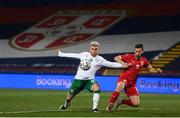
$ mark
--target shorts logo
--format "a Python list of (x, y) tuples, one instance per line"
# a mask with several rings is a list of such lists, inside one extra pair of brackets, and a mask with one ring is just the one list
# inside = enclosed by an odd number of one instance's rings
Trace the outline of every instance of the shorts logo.
[(95, 80), (91, 80), (91, 83), (95, 83)]
[(93, 38), (104, 31), (109, 28), (113, 25), (126, 17), (129, 11), (121, 10), (78, 10), (74, 11), (70, 10), (64, 10), (56, 13), (39, 23), (29, 29), (14, 37), (9, 43), (11, 46), (17, 49), (24, 50), (36, 51), (39, 50), (51, 49), (60, 48), (76, 44), (77, 43), (89, 40)]

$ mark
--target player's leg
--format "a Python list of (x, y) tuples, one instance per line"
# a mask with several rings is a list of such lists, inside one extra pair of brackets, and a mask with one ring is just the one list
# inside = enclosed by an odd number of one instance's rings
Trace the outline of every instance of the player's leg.
[(129, 106), (138, 107), (140, 103), (140, 100), (139, 93), (136, 87), (135, 86), (131, 86), (133, 87), (130, 87), (125, 90), (126, 94), (128, 97), (128, 99), (120, 99), (118, 100), (116, 105), (115, 106), (116, 109), (120, 104), (125, 104)]
[(116, 101), (115, 105), (115, 109), (116, 109), (122, 104), (123, 104), (134, 107), (138, 107), (140, 104), (140, 97), (135, 95), (136, 96), (129, 96), (129, 98), (127, 99), (123, 99), (121, 98)]
[(95, 85), (94, 83), (91, 89), (94, 93), (93, 96), (93, 111), (95, 112), (99, 111), (98, 106), (100, 98), (100, 89), (99, 84), (95, 83)]
[(87, 87), (86, 88), (90, 91), (94, 93), (93, 96), (93, 107), (92, 111), (95, 112), (99, 112), (98, 106), (100, 98), (100, 87), (98, 83), (94, 80), (90, 80), (87, 84)]
[(63, 105), (60, 106), (60, 110), (64, 110), (68, 108), (70, 104), (72, 99), (73, 99), (74, 96), (68, 92), (65, 100)]
[(134, 85), (130, 87), (125, 91), (127, 96), (129, 96), (129, 99), (126, 99), (122, 100), (122, 104), (125, 104), (131, 106), (138, 107), (140, 103), (140, 100), (139, 93), (135, 85)]
[(72, 84), (67, 94), (64, 104), (60, 106), (60, 109), (63, 110), (67, 109), (69, 107), (72, 100), (82, 89), (83, 91), (82, 87), (83, 89), (82, 85), (83, 87), (83, 81), (81, 80), (74, 79)]
[[(130, 100), (128, 100), (127, 99), (126, 104), (130, 106), (137, 107), (140, 105), (140, 97), (136, 95), (134, 96), (130, 96), (130, 98), (129, 96)], [(122, 102), (125, 103), (125, 100)]]
[(125, 82), (123, 81), (119, 81), (117, 84), (115, 91), (113, 92), (109, 100), (108, 106), (106, 107), (106, 111), (109, 112), (112, 108), (114, 105), (114, 104), (118, 97), (120, 93), (121, 93), (125, 86)]

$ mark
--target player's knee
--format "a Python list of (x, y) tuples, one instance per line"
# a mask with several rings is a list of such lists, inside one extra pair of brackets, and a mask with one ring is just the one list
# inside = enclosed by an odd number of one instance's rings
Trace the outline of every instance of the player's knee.
[(96, 93), (99, 93), (100, 92), (100, 88), (98, 84), (94, 84), (92, 88), (92, 91)]
[(77, 90), (71, 89), (68, 91), (68, 95), (67, 98), (71, 100), (75, 95), (76, 97), (77, 92), (78, 94)]
[(98, 89), (100, 88), (98, 84), (95, 84), (95, 87), (93, 88)]
[(135, 107), (139, 107), (140, 103), (141, 102), (135, 101), (131, 103), (133, 104), (132, 105)]

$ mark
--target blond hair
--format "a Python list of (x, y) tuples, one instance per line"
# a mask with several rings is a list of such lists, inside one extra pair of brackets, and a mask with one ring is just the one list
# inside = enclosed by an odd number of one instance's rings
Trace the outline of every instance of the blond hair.
[(92, 41), (90, 44), (90, 46), (96, 46), (100, 47), (100, 46), (99, 42), (95, 41)]

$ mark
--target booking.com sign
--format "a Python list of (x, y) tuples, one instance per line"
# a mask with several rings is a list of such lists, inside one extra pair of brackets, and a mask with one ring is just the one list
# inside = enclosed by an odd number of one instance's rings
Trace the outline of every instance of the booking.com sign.
[[(10, 88), (29, 89), (45, 89), (64, 90), (68, 90), (70, 87), (74, 78), (74, 76), (72, 75), (46, 75), (28, 74), (0, 74), (0, 88)], [(161, 78), (143, 77), (139, 77), (137, 83), (137, 87), (139, 91), (139, 92), (148, 93), (157, 93), (176, 94), (180, 94), (180, 78)], [(97, 76), (96, 79), (98, 83), (99, 83), (101, 87), (100, 87), (102, 91), (114, 91), (114, 90), (116, 86), (116, 82), (118, 77), (112, 76)]]

